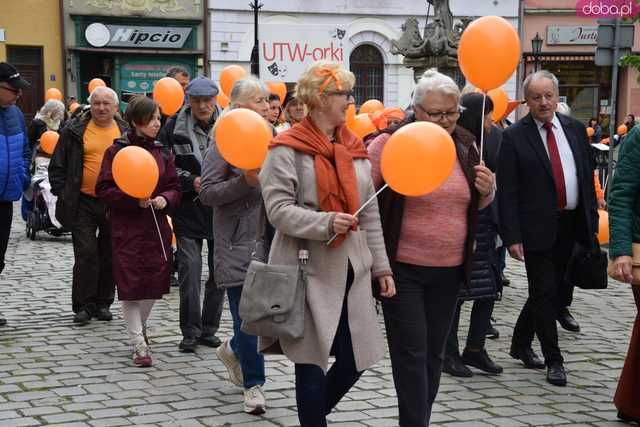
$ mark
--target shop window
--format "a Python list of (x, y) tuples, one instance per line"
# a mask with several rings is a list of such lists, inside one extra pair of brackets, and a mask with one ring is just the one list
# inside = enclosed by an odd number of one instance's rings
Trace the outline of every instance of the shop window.
[(354, 90), (354, 95), (357, 108), (366, 101), (370, 99), (377, 99), (384, 102), (384, 63), (382, 55), (378, 49), (370, 45), (361, 45), (353, 50), (350, 56), (350, 69), (354, 74), (356, 78), (356, 84)]

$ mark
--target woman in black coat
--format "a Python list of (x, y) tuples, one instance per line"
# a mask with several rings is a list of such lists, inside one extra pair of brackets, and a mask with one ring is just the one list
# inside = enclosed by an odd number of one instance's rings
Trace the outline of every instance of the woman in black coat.
[[(474, 374), (466, 365), (472, 366), (490, 374), (500, 374), (503, 369), (492, 361), (484, 347), (495, 300), (498, 296), (498, 277), (496, 242), (497, 232), (497, 218), (494, 203), (479, 211), (476, 235), (476, 247), (472, 262), (472, 271), (469, 289), (461, 289), (458, 306), (445, 348), (445, 357), (443, 371), (457, 377), (470, 377)], [(495, 167), (499, 141), (494, 138), (489, 138), (490, 134), (499, 130), (492, 129), (491, 114), (493, 110), (493, 102), (487, 97), (484, 110), (485, 120), (483, 130), (481, 121), (482, 102), (483, 94), (471, 93), (462, 96), (460, 102), (464, 110), (458, 120), (458, 125), (467, 129), (475, 136), (476, 142), (480, 145), (481, 132), (484, 132), (484, 160), (488, 168), (495, 172)], [(458, 329), (461, 305), (464, 300), (474, 300), (465, 349), (461, 357), (458, 346)]]

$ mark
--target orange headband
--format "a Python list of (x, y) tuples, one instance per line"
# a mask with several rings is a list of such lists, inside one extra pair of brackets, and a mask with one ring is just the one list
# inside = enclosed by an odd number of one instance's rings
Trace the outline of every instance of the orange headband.
[(319, 93), (323, 93), (326, 88), (330, 83), (332, 79), (335, 81), (336, 87), (338, 90), (342, 90), (342, 86), (341, 81), (335, 70), (331, 69), (327, 67), (323, 67), (315, 71), (315, 76), (328, 76), (319, 88)]

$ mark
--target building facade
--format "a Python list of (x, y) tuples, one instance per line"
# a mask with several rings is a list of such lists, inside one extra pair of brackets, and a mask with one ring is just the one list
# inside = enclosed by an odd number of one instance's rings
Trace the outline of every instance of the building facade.
[(18, 101), (18, 105), (24, 113), (27, 120), (31, 119), (44, 102), (44, 94), (48, 88), (57, 88), (64, 92), (63, 66), (61, 38), (62, 34), (58, 1), (30, 0), (10, 1), (6, 0), (1, 3), (0, 10), (0, 61), (6, 61), (14, 64), (27, 81), (31, 82), (31, 88), (23, 93), (22, 97)]
[[(403, 56), (391, 54), (392, 40), (400, 38), (405, 21), (411, 17), (417, 18), (422, 32), (427, 12), (427, 2), (420, 0), (331, 0), (322, 1), (263, 0), (264, 5), (259, 15), (259, 26), (261, 78), (268, 81), (283, 81), (292, 89), (302, 69), (315, 60), (326, 59), (343, 62), (356, 76), (356, 104), (375, 98), (390, 106), (408, 106), (414, 83), (413, 71), (403, 65)], [(223, 67), (232, 64), (242, 65), (249, 69), (251, 53), (254, 45), (254, 25), (253, 13), (245, 3), (232, 0), (217, 0), (210, 3), (210, 74), (216, 81)], [(456, 24), (462, 18), (472, 18), (487, 15), (501, 15), (518, 28), (518, 0), (503, 0), (472, 2), (461, 0), (451, 0), (450, 5)], [(504, 87), (511, 96), (515, 97), (515, 75)], [(434, 14), (431, 7), (430, 22)]]
[[(586, 124), (591, 117), (599, 117), (607, 134), (611, 111), (612, 66), (596, 66), (595, 59), (597, 40), (598, 24), (595, 17), (584, 17), (576, 15), (575, 0), (524, 0), (523, 19), (523, 34), (522, 39), (525, 47), (521, 64), (525, 76), (536, 68), (549, 70), (559, 78), (561, 100), (565, 101), (572, 109), (572, 115)], [(640, 89), (637, 82), (638, 74), (636, 70), (627, 68), (620, 68), (616, 123), (622, 123), (626, 114), (640, 114)], [(537, 35), (543, 39), (541, 51), (537, 57), (533, 55), (531, 40)], [(638, 24), (636, 24), (634, 44), (632, 50), (636, 54), (640, 49), (640, 37)]]
[(62, 0), (63, 10), (65, 45), (65, 59), (68, 93), (85, 102), (88, 95), (88, 82), (94, 78), (101, 78), (120, 95), (122, 108), (132, 94), (151, 94), (155, 80), (164, 77), (168, 68), (179, 65), (185, 67), (192, 76), (203, 73), (206, 65), (207, 4), (205, 0)]

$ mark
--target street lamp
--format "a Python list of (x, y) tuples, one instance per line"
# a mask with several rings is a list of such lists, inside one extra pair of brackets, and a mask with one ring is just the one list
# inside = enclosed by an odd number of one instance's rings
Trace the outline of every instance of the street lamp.
[(539, 35), (539, 33), (536, 33), (535, 37), (531, 40), (532, 46), (532, 52), (534, 59), (534, 72), (537, 72), (538, 60), (541, 52), (543, 40)]
[(251, 73), (254, 75), (259, 77), (259, 50), (258, 27), (258, 17), (259, 11), (264, 5), (258, 1), (260, 0), (253, 0), (248, 6), (253, 10), (254, 14), (254, 45), (251, 56)]

